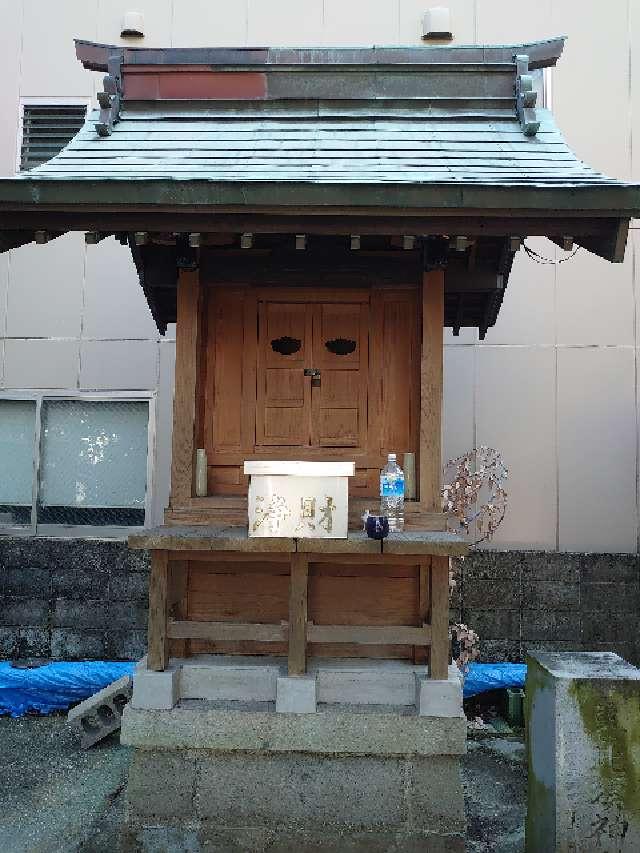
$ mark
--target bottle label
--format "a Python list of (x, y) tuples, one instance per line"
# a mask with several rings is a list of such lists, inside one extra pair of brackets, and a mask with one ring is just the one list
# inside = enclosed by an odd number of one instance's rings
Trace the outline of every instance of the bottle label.
[(381, 497), (404, 497), (404, 474), (398, 474), (396, 475), (381, 475), (380, 480), (380, 493)]

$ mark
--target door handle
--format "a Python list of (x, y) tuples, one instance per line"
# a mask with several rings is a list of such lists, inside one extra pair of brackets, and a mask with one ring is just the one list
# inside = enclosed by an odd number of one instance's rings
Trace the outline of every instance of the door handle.
[(308, 368), (304, 369), (304, 376), (318, 377), (321, 375), (321, 371), (319, 369), (311, 368)]

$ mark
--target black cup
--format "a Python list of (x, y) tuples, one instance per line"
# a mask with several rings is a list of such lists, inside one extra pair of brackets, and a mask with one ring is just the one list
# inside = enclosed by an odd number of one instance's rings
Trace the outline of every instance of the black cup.
[(369, 515), (366, 520), (366, 531), (368, 536), (373, 539), (381, 540), (385, 538), (389, 535), (389, 519), (385, 516), (379, 516)]

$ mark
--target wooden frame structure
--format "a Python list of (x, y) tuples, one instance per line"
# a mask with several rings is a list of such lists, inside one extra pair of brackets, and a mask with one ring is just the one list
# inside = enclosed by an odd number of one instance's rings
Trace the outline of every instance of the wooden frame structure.
[[(449, 560), (443, 551), (461, 555), (466, 550), (463, 543), (451, 536), (433, 534), (430, 539), (419, 536), (390, 540), (375, 553), (372, 541), (357, 534), (347, 540), (250, 541), (240, 533), (229, 530), (214, 535), (207, 529), (201, 537), (191, 537), (167, 530), (161, 533), (131, 537), (132, 548), (152, 545), (150, 588), (148, 667), (153, 670), (164, 670), (169, 660), (172, 640), (183, 643), (195, 640), (239, 644), (250, 642), (287, 645), (288, 671), (291, 676), (305, 673), (308, 645), (391, 646), (414, 646), (414, 661), (419, 662), (429, 658), (431, 678), (446, 679), (450, 660), (448, 630)], [(308, 618), (310, 573), (341, 560), (352, 568), (374, 564), (379, 568), (415, 570), (417, 578), (419, 625), (316, 624)], [(190, 620), (184, 617), (185, 567), (187, 561), (206, 561), (215, 564), (231, 564), (244, 571), (264, 569), (265, 564), (285, 565), (288, 583), (288, 619), (271, 623)]]

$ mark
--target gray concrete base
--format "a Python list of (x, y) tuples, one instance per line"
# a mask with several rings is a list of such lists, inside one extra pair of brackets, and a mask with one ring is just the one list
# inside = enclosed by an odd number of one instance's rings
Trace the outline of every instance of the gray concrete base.
[[(307, 676), (287, 677), (283, 661), (204, 656), (186, 661), (173, 661), (169, 673), (148, 673), (143, 661), (136, 674), (137, 692), (122, 716), (121, 743), (136, 747), (129, 778), (129, 828), (143, 848), (149, 832), (192, 834), (199, 844), (212, 836), (213, 849), (371, 851), (463, 851), (465, 826), (459, 761), (466, 748), (466, 721), (462, 712), (460, 679), (454, 667), (447, 681), (424, 683), (424, 668), (400, 661), (312, 661)], [(166, 702), (167, 692), (157, 695), (155, 675), (166, 676), (167, 684), (178, 683), (174, 707), (165, 710), (151, 707), (154, 701)], [(239, 848), (233, 839), (245, 838), (247, 846)]]
[[(212, 702), (185, 700), (168, 712), (127, 707), (124, 712), (121, 742), (136, 747), (130, 771), (128, 793), (130, 832), (141, 837), (154, 826), (156, 831), (195, 833), (200, 841), (213, 832), (224, 850), (224, 837), (269, 839), (268, 850), (325, 850), (340, 851), (426, 850), (463, 851), (465, 826), (459, 761), (466, 748), (466, 724), (463, 716), (424, 717), (409, 708), (383, 706), (320, 704), (315, 713), (276, 713), (273, 703)], [(266, 849), (256, 842), (248, 850)]]
[[(278, 842), (268, 850), (305, 850), (307, 842), (315, 850), (431, 850), (464, 851), (465, 822), (458, 756), (401, 757), (379, 756), (332, 756), (309, 753), (225, 753), (197, 750), (136, 750), (134, 754), (128, 782), (128, 825), (133, 832), (151, 826), (196, 827), (198, 834), (216, 833), (238, 838), (258, 832), (261, 838), (270, 834)], [(260, 846), (247, 846), (247, 850), (260, 850)]]

